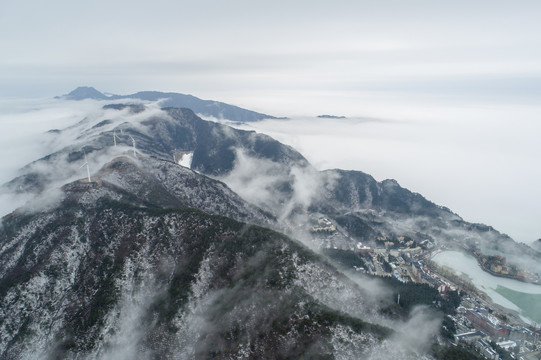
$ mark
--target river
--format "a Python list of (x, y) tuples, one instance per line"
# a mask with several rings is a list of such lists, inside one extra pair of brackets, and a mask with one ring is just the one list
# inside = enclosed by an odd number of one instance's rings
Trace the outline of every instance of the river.
[(541, 286), (506, 278), (496, 277), (482, 270), (473, 256), (459, 251), (443, 251), (434, 256), (432, 260), (438, 264), (445, 266), (453, 270), (460, 275), (465, 275), (480, 290), (487, 294), (493, 302), (502, 306), (508, 309), (517, 311), (525, 321), (532, 323), (541, 323), (541, 306), (539, 301), (541, 298)]

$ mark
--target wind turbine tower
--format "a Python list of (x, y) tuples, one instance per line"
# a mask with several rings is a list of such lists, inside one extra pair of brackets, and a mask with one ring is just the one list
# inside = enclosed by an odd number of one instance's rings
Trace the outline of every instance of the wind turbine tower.
[(86, 166), (87, 172), (88, 182), (91, 183), (91, 179), (90, 174), (89, 167), (87, 159), (86, 152), (84, 156), (85, 158), (85, 163), (82, 165), (81, 165), (79, 169), (83, 167), (84, 166)]
[(134, 157), (137, 157), (136, 154), (135, 140), (134, 139), (131, 135), (128, 135), (130, 138), (132, 142), (133, 152)]
[(117, 137), (120, 141), (120, 137), (119, 139), (117, 135), (116, 137), (116, 131), (113, 132), (114, 147), (118, 146), (117, 145), (117, 141), (116, 143)]

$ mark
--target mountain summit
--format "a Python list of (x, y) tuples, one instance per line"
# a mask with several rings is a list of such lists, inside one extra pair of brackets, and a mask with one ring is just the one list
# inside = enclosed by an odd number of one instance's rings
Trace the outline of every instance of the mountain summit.
[(63, 97), (70, 100), (77, 100), (90, 99), (103, 100), (108, 98), (107, 96), (99, 91), (92, 87), (82, 86), (75, 89), (68, 94)]

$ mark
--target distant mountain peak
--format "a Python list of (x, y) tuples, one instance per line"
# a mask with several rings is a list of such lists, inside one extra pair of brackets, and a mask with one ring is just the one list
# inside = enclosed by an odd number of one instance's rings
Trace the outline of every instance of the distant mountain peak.
[(80, 86), (75, 89), (68, 94), (63, 97), (70, 100), (96, 99), (99, 100), (108, 99), (109, 97), (92, 87), (86, 86)]
[(244, 122), (257, 121), (265, 119), (276, 119), (276, 117), (242, 108), (236, 106), (213, 100), (203, 100), (192, 95), (170, 92), (148, 91), (142, 91), (128, 95), (113, 95), (108, 96), (92, 87), (82, 86), (59, 98), (71, 100), (79, 100), (88, 99), (103, 100), (110, 99), (108, 100), (131, 99), (137, 99), (145, 101), (152, 101), (163, 100), (161, 107), (187, 108), (204, 117), (229, 120), (236, 122)]
[(316, 116), (319, 118), (330, 119), (346, 119), (346, 117), (344, 116), (340, 116), (324, 114), (325, 115), (320, 115)]

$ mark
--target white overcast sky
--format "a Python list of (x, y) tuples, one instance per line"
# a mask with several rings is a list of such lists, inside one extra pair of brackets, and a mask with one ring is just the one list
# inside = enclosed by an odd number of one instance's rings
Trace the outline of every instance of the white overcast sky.
[(260, 129), (297, 144), (318, 166), (355, 168), (373, 174), (378, 179), (395, 178), (403, 185), (455, 210), (468, 220), (488, 223), (524, 242), (541, 237), (539, 169), (541, 124), (541, 1), (461, 1), (408, 0), (338, 1), (207, 1), (114, 1), (4, 0), (0, 2), (0, 98), (49, 97), (66, 93), (80, 85), (94, 86), (100, 91), (123, 94), (144, 90), (174, 91), (221, 101), (278, 116), (309, 116), (329, 114), (381, 119), (387, 121), (363, 123), (364, 127), (341, 122), (329, 127), (300, 120), (276, 127), (273, 123), (260, 124)]
[[(362, 115), (362, 109), (355, 105), (355, 99), (367, 92), (410, 92), (460, 97), (539, 97), (541, 76), (541, 5), (540, 1), (435, 1), (431, 0), (323, 1), (255, 1), (251, 0), (203, 1), (70, 1), (2, 0), (0, 4), (0, 96), (30, 96), (57, 95), (80, 85), (91, 85), (103, 91), (127, 93), (148, 89), (189, 93), (205, 98), (217, 98), (273, 113), (310, 113), (313, 106), (349, 114)], [(320, 104), (323, 98), (329, 103), (325, 108)]]

